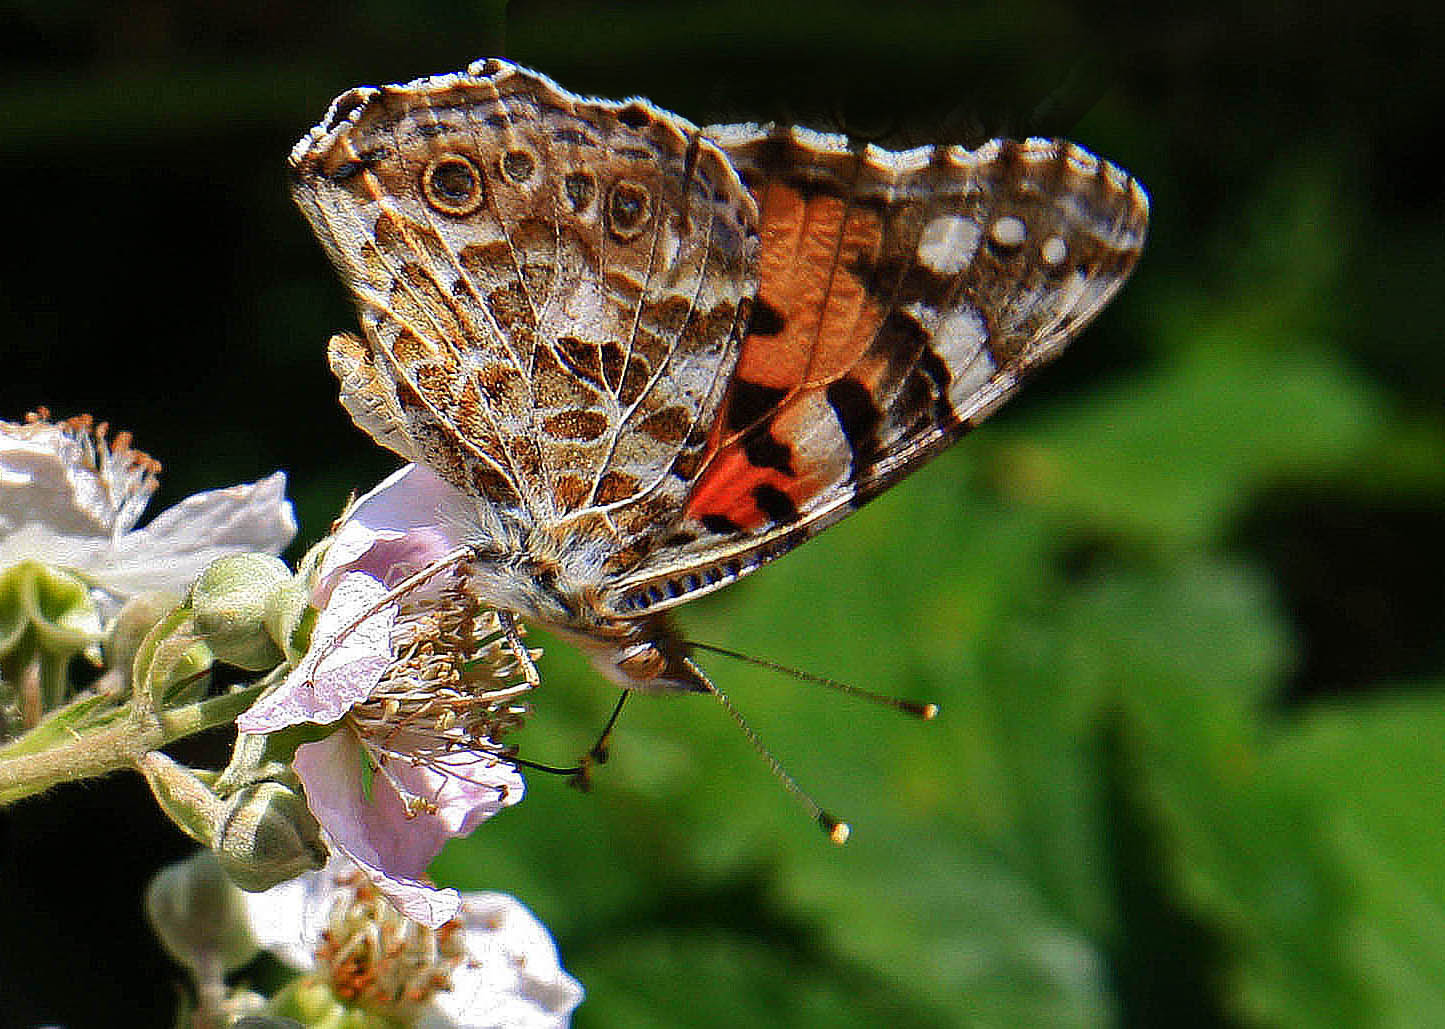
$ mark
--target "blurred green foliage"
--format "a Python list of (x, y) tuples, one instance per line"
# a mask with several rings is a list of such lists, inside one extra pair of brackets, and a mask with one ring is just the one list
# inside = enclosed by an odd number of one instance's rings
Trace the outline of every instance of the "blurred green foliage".
[[(855, 828), (847, 848), (833, 849), (784, 794), (723, 713), (704, 698), (634, 700), (590, 797), (533, 774), (528, 800), (445, 852), (434, 871), (444, 882), (515, 892), (554, 930), (567, 966), (589, 989), (578, 1026), (775, 1025), (1434, 1025), (1445, 1010), (1445, 423), (1441, 403), (1445, 208), (1426, 148), (1445, 94), (1429, 45), (1441, 15), (1426, 5), (1373, 14), (1353, 5), (1183, 6), (1165, 11), (1032, 0), (1005, 6), (711, 3), (431, 5), (376, 1), (300, 12), (27, 4), (0, 11), (12, 47), (0, 87), (0, 171), (25, 194), (73, 202), (23, 239), (70, 241), (87, 218), (113, 219), (123, 244), (8, 264), (0, 291), (1, 417), (37, 403), (88, 407), (130, 428), (169, 465), (174, 495), (287, 466), (309, 538), (320, 536), (349, 488), (364, 488), (390, 466), (344, 420), (324, 371), (323, 339), (355, 319), (284, 195), (285, 149), (344, 86), (453, 69), (498, 49), (584, 92), (646, 95), (699, 121), (782, 117), (879, 136), (891, 145), (1037, 131), (1074, 137), (1137, 173), (1153, 194), (1154, 234), (1134, 280), (1094, 328), (993, 423), (815, 543), (680, 616), (697, 638), (943, 707), (927, 726), (721, 657), (705, 663), (800, 781)], [(544, 682), (523, 754), (564, 763), (589, 745), (615, 695), (562, 643), (545, 639)], [(150, 257), (143, 302), (113, 286), (131, 246)], [(35, 971), (33, 1017), (61, 1017)], [(94, 374), (75, 377), (77, 347)]]

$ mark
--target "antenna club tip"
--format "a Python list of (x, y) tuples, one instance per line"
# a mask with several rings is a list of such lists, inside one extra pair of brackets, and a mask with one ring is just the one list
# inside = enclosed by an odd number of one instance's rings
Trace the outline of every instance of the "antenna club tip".
[(851, 829), (848, 823), (839, 820), (825, 813), (820, 813), (819, 822), (826, 832), (831, 842), (836, 845), (841, 846), (846, 843), (851, 834)]
[(940, 711), (939, 705), (935, 703), (928, 703), (921, 706), (919, 712), (919, 716), (922, 720), (929, 721), (933, 720), (939, 715)]

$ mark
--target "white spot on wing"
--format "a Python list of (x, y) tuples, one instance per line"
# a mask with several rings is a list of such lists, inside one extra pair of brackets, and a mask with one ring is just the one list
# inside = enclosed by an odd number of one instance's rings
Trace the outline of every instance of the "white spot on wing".
[(918, 259), (924, 266), (941, 275), (956, 275), (973, 257), (979, 243), (981, 232), (977, 223), (970, 219), (957, 215), (942, 215), (931, 220), (925, 227), (921, 235), (917, 249)]
[(962, 365), (950, 365), (951, 380), (949, 390), (949, 402), (958, 410), (967, 410), (972, 406), (966, 401), (984, 389), (995, 376), (997, 369), (987, 350), (982, 348)]
[(990, 229), (991, 235), (995, 243), (1002, 247), (1015, 247), (1021, 245), (1027, 237), (1027, 228), (1023, 220), (1013, 215), (1006, 215), (995, 220)]
[(948, 369), (951, 377), (949, 392), (951, 401), (971, 395), (991, 380), (997, 370), (987, 346), (987, 330), (981, 314), (973, 306), (965, 304), (942, 313), (916, 302), (905, 306), (903, 310), (912, 317), (929, 336), (933, 350)]
[(1041, 256), (1044, 262), (1051, 266), (1058, 266), (1064, 261), (1067, 255), (1067, 248), (1062, 238), (1058, 236), (1050, 236), (1043, 244), (1041, 248)]

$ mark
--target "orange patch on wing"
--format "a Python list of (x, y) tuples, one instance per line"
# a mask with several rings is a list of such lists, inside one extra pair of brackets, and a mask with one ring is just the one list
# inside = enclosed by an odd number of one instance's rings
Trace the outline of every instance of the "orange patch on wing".
[[(814, 409), (804, 397), (858, 368), (886, 315), (849, 268), (874, 258), (882, 240), (882, 225), (875, 211), (849, 206), (843, 198), (827, 194), (805, 195), (783, 183), (768, 182), (756, 196), (762, 213), (759, 300), (779, 314), (782, 328), (775, 335), (751, 334), (744, 339), (735, 377), (756, 386), (785, 391), (772, 426), (778, 442), (787, 445), (796, 429), (788, 426), (789, 416)], [(744, 433), (728, 435), (728, 400), (712, 431), (703, 471), (687, 500), (686, 513), (696, 519), (724, 517), (742, 530), (755, 530), (774, 521), (761, 507), (753, 491), (762, 485), (783, 493), (799, 511), (837, 476), (836, 467), (807, 467), (805, 455), (797, 454), (790, 473), (754, 464), (747, 456)], [(880, 369), (872, 369), (861, 381), (871, 382)]]
[(758, 485), (772, 486), (791, 496), (790, 489), (796, 481), (775, 469), (756, 466), (749, 461), (741, 448), (732, 447), (719, 454), (704, 477), (698, 482), (686, 505), (686, 515), (700, 522), (717, 517), (725, 518), (739, 529), (751, 531), (758, 529), (772, 521), (760, 508), (753, 492)]
[(760, 385), (786, 389), (827, 383), (843, 374), (863, 354), (881, 324), (885, 311), (869, 297), (863, 284), (848, 270), (861, 259), (873, 258), (882, 239), (882, 225), (875, 211), (849, 206), (844, 199), (824, 193), (808, 197), (781, 183), (768, 183), (757, 198), (762, 211), (759, 298), (782, 316), (783, 330), (775, 336), (750, 335), (743, 341), (737, 374)]
[(823, 453), (809, 453), (801, 443), (807, 427), (801, 423), (818, 416), (817, 403), (808, 403), (806, 398), (818, 399), (816, 391), (808, 391), (778, 413), (771, 423), (771, 437), (788, 450), (791, 473), (772, 467), (755, 464), (749, 457), (747, 447), (739, 441), (720, 451), (687, 500), (685, 511), (689, 517), (702, 522), (710, 516), (724, 517), (740, 529), (753, 531), (776, 521), (760, 502), (754, 491), (761, 485), (782, 494), (800, 514), (805, 512), (814, 498), (848, 473), (848, 450), (824, 448)]

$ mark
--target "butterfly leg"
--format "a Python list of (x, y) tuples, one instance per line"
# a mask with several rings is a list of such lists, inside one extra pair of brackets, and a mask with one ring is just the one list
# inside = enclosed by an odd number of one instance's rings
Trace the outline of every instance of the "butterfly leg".
[(523, 631), (513, 612), (498, 609), (497, 614), (498, 624), (512, 654), (515, 665), (515, 671), (522, 675), (529, 688), (537, 688), (540, 684), (540, 675), (536, 666), (535, 659), (539, 652), (534, 652), (527, 647), (523, 635)]
[(576, 771), (569, 780), (570, 784), (585, 792), (590, 790), (592, 782), (592, 770), (594, 766), (605, 764), (610, 755), (610, 737), (631, 691), (623, 689), (613, 710), (598, 738), (591, 748), (578, 759)]

